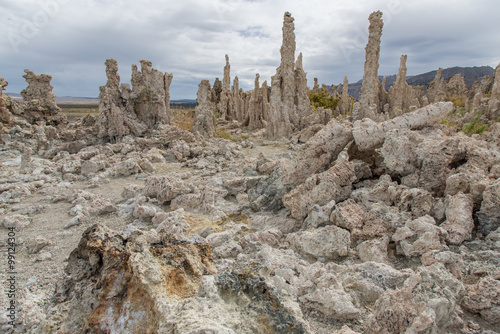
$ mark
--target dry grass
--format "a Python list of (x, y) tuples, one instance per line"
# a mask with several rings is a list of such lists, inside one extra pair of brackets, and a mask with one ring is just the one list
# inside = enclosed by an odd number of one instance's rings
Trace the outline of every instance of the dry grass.
[(173, 116), (172, 125), (174, 125), (184, 130), (188, 130), (190, 131), (192, 129), (195, 118), (195, 116), (194, 109), (178, 108), (173, 108)]

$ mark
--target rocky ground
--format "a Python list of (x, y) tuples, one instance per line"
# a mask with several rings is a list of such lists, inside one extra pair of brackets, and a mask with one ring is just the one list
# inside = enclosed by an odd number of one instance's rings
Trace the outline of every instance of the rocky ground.
[[(7, 268), (9, 227), (15, 230), (15, 299), (3, 288), (0, 293), (1, 305), (9, 305), (11, 299), (16, 300), (16, 327), (9, 326), (5, 308), (1, 320), (2, 331), (17, 333), (126, 333), (500, 333), (500, 179), (499, 122), (482, 135), (468, 136), (433, 121), (450, 106), (441, 104), (381, 123), (332, 119), (326, 126), (295, 135), (291, 141), (273, 142), (262, 139), (263, 131), (251, 133), (238, 142), (216, 138), (200, 140), (188, 132), (167, 125), (148, 138), (126, 136), (120, 142), (95, 145), (63, 141), (64, 130), (50, 144), (46, 140), (53, 128), (19, 123), (2, 134), (0, 193), (2, 267)], [(9, 275), (4, 268), (0, 278), (5, 283)], [(241, 130), (235, 129), (231, 135), (243, 138)]]

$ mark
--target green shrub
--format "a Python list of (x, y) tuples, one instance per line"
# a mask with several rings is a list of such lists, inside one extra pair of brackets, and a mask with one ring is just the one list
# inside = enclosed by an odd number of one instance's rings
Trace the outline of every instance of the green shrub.
[(478, 114), (473, 120), (472, 122), (468, 123), (463, 126), (461, 131), (465, 133), (466, 135), (470, 136), (474, 134), (482, 134), (486, 131), (487, 131), (489, 127), (488, 124), (481, 123), (479, 120), (480, 118), (480, 114)]
[(310, 103), (313, 107), (313, 111), (317, 113), (317, 108), (322, 107), (326, 109), (329, 109), (333, 111), (337, 106), (340, 100), (340, 98), (334, 98), (334, 96), (326, 91), (323, 87), (316, 93), (315, 93), (311, 90), (308, 91), (309, 99), (310, 99)]
[(439, 124), (445, 125), (453, 128), (456, 130), (457, 130), (457, 126), (454, 122), (453, 120), (445, 119), (443, 119)]

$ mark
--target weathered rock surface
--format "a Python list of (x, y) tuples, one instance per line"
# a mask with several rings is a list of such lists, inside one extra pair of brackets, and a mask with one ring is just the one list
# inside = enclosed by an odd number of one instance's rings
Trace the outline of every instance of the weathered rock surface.
[(24, 109), (22, 113), (22, 117), (26, 118), (28, 122), (33, 123), (44, 121), (49, 124), (56, 125), (66, 122), (66, 116), (57, 114), (60, 109), (57, 105), (56, 96), (52, 91), (53, 87), (50, 83), (52, 79), (52, 76), (45, 74), (38, 75), (26, 68), (24, 77), (29, 86), (20, 92), (25, 104)]
[(306, 74), (303, 70), (302, 65), (302, 55), (300, 53), (295, 63), (295, 52), (296, 46), (294, 28), (294, 19), (289, 12), (284, 13), (283, 34), (283, 42), (280, 50), (281, 56), (281, 62), (274, 75), (271, 80), (270, 111), (270, 117), (266, 129), (266, 137), (270, 139), (285, 138), (290, 137), (292, 133), (303, 128), (301, 120), (311, 114), (312, 110), (307, 93), (307, 87)]
[(215, 136), (215, 117), (213, 111), (215, 107), (213, 103), (210, 98), (211, 92), (210, 84), (208, 80), (202, 80), (198, 87), (197, 98), (197, 105), (195, 111), (195, 120), (193, 124), (192, 132), (201, 136), (210, 138)]
[(383, 25), (382, 16), (382, 12), (378, 11), (369, 15), (369, 33), (368, 42), (365, 49), (366, 53), (366, 58), (364, 68), (363, 82), (359, 99), (359, 103), (354, 104), (353, 115), (353, 120), (360, 120), (364, 118), (369, 118), (373, 120), (377, 119), (380, 112), (379, 99), (379, 83), (378, 74), (380, 50), (380, 43)]
[(120, 84), (120, 77), (118, 73), (118, 62), (114, 59), (107, 59), (105, 63), (106, 67), (107, 82), (105, 86), (100, 86), (99, 103), (99, 115), (96, 122), (98, 137), (105, 141), (118, 142), (126, 135), (143, 136), (146, 132), (157, 128), (161, 124), (170, 124), (172, 117), (172, 112), (170, 108), (170, 98), (169, 87), (173, 77), (171, 74), (160, 72), (152, 67), (152, 63), (146, 60), (141, 60), (141, 71), (138, 71), (136, 64), (132, 65), (132, 90), (128, 84)]
[(435, 124), (442, 120), (452, 109), (452, 103), (448, 102), (443, 102), (421, 108), (415, 111), (392, 119), (384, 122), (377, 123), (369, 119), (365, 119), (354, 123), (353, 133), (354, 139), (359, 150), (364, 151), (371, 150), (382, 145), (384, 141), (386, 133), (392, 130), (399, 129), (417, 129)]
[(137, 232), (125, 237), (99, 225), (95, 225), (86, 230), (78, 247), (71, 253), (66, 270), (66, 276), (57, 288), (51, 310), (62, 312), (58, 316), (50, 317), (46, 323), (46, 328), (70, 331), (74, 328), (96, 332), (131, 332), (156, 333), (206, 331), (224, 332), (261, 333), (271, 330), (277, 332), (306, 333), (309, 329), (299, 313), (287, 303), (285, 298), (280, 295), (261, 278), (250, 275), (222, 273), (215, 275), (216, 269), (212, 262), (211, 247), (206, 244), (183, 243), (164, 233), (149, 235)]

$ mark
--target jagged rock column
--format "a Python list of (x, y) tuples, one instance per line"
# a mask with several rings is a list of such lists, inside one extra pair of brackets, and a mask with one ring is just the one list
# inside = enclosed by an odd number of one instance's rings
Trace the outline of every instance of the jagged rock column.
[(164, 73), (152, 68), (152, 62), (145, 60), (141, 60), (141, 72), (136, 65), (132, 65), (131, 89), (129, 84), (120, 84), (120, 77), (118, 73), (118, 65), (116, 59), (107, 59), (105, 63), (106, 67), (107, 82), (105, 86), (100, 86), (99, 103), (99, 114), (96, 124), (98, 137), (106, 141), (118, 141), (125, 135), (131, 133), (136, 136), (144, 135), (149, 130), (156, 129), (159, 124), (170, 124), (173, 116), (170, 106), (170, 97), (169, 88), (172, 81), (173, 75), (168, 73)]
[(0, 122), (7, 124), (9, 123), (11, 118), (11, 114), (7, 108), (7, 96), (3, 94), (3, 91), (8, 84), (7, 80), (6, 82), (0, 75)]
[(107, 81), (106, 85), (100, 87), (99, 102), (99, 114), (96, 123), (97, 132), (99, 138), (113, 142), (119, 141), (123, 136), (129, 134), (130, 130), (125, 124), (125, 116), (124, 111), (125, 107), (120, 90), (120, 77), (118, 73), (118, 62), (114, 59), (108, 59), (105, 61)]
[(308, 94), (307, 87), (307, 82), (306, 73), (303, 69), (302, 61), (303, 57), (300, 52), (295, 64), (295, 90), (294, 101), (296, 101), (296, 111), (298, 118), (298, 122), (294, 122), (295, 126), (298, 130), (302, 129), (309, 124), (304, 122), (308, 116), (312, 114), (312, 108)]
[(52, 76), (45, 74), (38, 75), (28, 69), (24, 69), (25, 74), (24, 77), (28, 83), (28, 87), (21, 91), (21, 95), (25, 104), (21, 115), (31, 123), (42, 122), (53, 125), (58, 125), (67, 121), (66, 116), (57, 113), (60, 109), (57, 105), (56, 95), (52, 91), (53, 87), (50, 83)]
[(406, 65), (407, 55), (402, 55), (400, 59), (400, 65), (396, 80), (393, 86), (389, 89), (388, 96), (388, 100), (390, 108), (389, 111), (389, 117), (391, 118), (396, 117), (402, 115), (405, 111), (409, 111), (411, 108), (409, 107), (419, 108), (420, 104), (416, 95), (413, 88), (407, 84), (406, 79), (407, 68)]
[(233, 81), (233, 85), (231, 91), (230, 108), (231, 112), (230, 113), (230, 117), (232, 117), (238, 121), (241, 122), (243, 121), (245, 117), (244, 112), (244, 100), (242, 97), (242, 92), (240, 92), (239, 83), (239, 79), (236, 75)]
[(359, 103), (356, 104), (353, 111), (353, 120), (359, 120), (363, 118), (369, 118), (375, 120), (380, 112), (379, 101), (379, 83), (378, 74), (380, 50), (380, 43), (383, 25), (382, 16), (382, 12), (376, 11), (369, 16), (369, 36), (367, 45), (365, 49), (366, 53), (366, 58), (364, 68), (363, 82), (359, 99)]
[(215, 104), (211, 100), (211, 96), (212, 94), (210, 84), (208, 80), (202, 80), (198, 87), (197, 98), (197, 105), (195, 109), (195, 120), (193, 124), (192, 132), (201, 136), (210, 138), (215, 136), (215, 117), (213, 113), (215, 109)]
[(220, 114), (222, 119), (225, 119), (231, 116), (230, 107), (230, 101), (232, 96), (230, 89), (230, 69), (229, 58), (227, 54), (225, 56), (226, 64), (224, 68), (224, 73), (222, 85), (222, 90), (220, 96), (220, 100), (217, 106), (217, 108)]
[(348, 93), (348, 79), (346, 75), (344, 78), (342, 89), (341, 98), (339, 105), (339, 107), (341, 115), (346, 115), (350, 112), (351, 102), (352, 101)]
[(500, 64), (497, 66), (495, 70), (494, 81), (491, 93), (491, 97), (488, 104), (488, 115), (489, 119), (493, 120), (497, 120), (500, 116)]
[(283, 39), (281, 49), (281, 63), (271, 81), (271, 90), (270, 101), (271, 107), (270, 118), (266, 128), (266, 136), (270, 139), (276, 139), (282, 137), (288, 137), (296, 130), (301, 129), (301, 120), (312, 113), (312, 108), (309, 103), (309, 99), (307, 95), (307, 87), (306, 74), (302, 68), (302, 55), (300, 54), (295, 65), (295, 49), (296, 47), (294, 29), (294, 19), (289, 12), (284, 13), (283, 34)]
[(430, 103), (434, 103), (442, 101), (444, 101), (446, 97), (446, 87), (445, 80), (441, 76), (443, 69), (439, 68), (434, 79), (429, 84), (427, 90), (427, 94), (428, 102)]
[(24, 77), (29, 86), (21, 92), (24, 101), (31, 105), (35, 104), (37, 108), (38, 107), (49, 114), (59, 111), (60, 109), (57, 105), (56, 95), (52, 91), (53, 87), (50, 83), (52, 76), (45, 74), (38, 75), (31, 71), (27, 69), (23, 70), (26, 74), (22, 76)]
[(133, 103), (135, 112), (139, 120), (144, 123), (150, 128), (154, 127), (159, 123), (166, 124), (170, 124), (173, 114), (170, 108), (170, 97), (169, 88), (173, 75), (168, 73), (164, 73), (152, 68), (152, 62), (145, 60), (140, 60), (141, 68), (139, 72), (136, 65), (132, 65), (132, 76), (131, 80), (132, 86), (132, 90), (130, 98)]
[(225, 56), (226, 64), (224, 68), (224, 73), (222, 87), (223, 91), (229, 91), (230, 89), (230, 71), (229, 56), (226, 54)]

